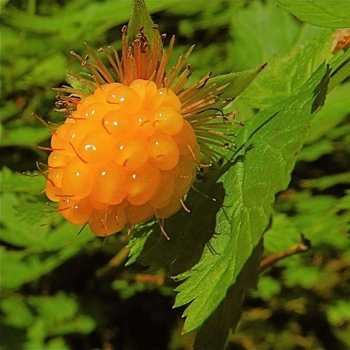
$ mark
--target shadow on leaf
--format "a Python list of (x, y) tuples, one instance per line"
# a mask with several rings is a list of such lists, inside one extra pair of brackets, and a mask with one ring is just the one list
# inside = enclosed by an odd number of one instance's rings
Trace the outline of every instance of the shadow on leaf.
[(165, 220), (165, 231), (170, 238), (169, 242), (161, 233), (158, 223), (153, 225), (153, 230), (148, 237), (139, 256), (138, 261), (144, 265), (149, 266), (149, 271), (156, 271), (165, 266), (169, 266), (168, 274), (173, 276), (184, 272), (193, 267), (200, 259), (205, 246), (215, 233), (216, 221), (216, 215), (223, 203), (225, 194), (224, 188), (222, 183), (206, 183), (202, 182), (195, 185), (200, 194), (191, 189), (186, 201), (186, 206), (192, 211), (189, 213), (182, 211)]

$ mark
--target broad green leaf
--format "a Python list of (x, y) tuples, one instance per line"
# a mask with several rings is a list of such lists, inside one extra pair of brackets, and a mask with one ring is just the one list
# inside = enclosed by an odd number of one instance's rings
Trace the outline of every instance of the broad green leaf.
[(143, 228), (137, 227), (135, 230), (135, 237), (131, 238), (130, 243), (129, 241), (128, 247), (130, 247), (129, 259), (125, 265), (127, 266), (135, 262), (141, 254), (149, 236), (152, 232), (152, 228), (151, 226), (145, 227), (141, 227)]
[(318, 112), (312, 122), (309, 134), (306, 140), (306, 144), (310, 144), (318, 140), (323, 137), (327, 137), (330, 130), (335, 129), (338, 124), (345, 120), (350, 113), (350, 105), (348, 99), (350, 95), (350, 82), (347, 82), (338, 86), (328, 94), (325, 103), (324, 107)]
[[(53, 253), (53, 247), (47, 247), (51, 250), (50, 254), (45, 253), (45, 247), (36, 246), (37, 249), (23, 250), (11, 250), (1, 247), (1, 284), (3, 289), (17, 290), (24, 284), (35, 280), (51, 271), (76, 254), (82, 249), (82, 245), (86, 244), (94, 236), (88, 232), (82, 232), (80, 236), (66, 246), (63, 245), (69, 242), (77, 232), (77, 228), (68, 223), (63, 223), (55, 233), (53, 238), (50, 237), (48, 242), (44, 241), (43, 243), (54, 245), (57, 251)], [(31, 232), (31, 237), (35, 240), (35, 232)], [(16, 235), (16, 231), (11, 234)], [(57, 237), (59, 235), (64, 237)]]
[(307, 132), (307, 126), (311, 119), (314, 108), (314, 103), (321, 86), (327, 81), (327, 70), (325, 65), (321, 65), (304, 85), (301, 89), (284, 101), (260, 113), (254, 118), (249, 119), (246, 125), (238, 135), (237, 143), (241, 145), (234, 157), (234, 164), (222, 178), (227, 192), (224, 205), (217, 215), (216, 234), (210, 241), (204, 251), (200, 261), (193, 269), (176, 277), (186, 280), (176, 289), (179, 293), (176, 299), (175, 306), (180, 306), (191, 303), (183, 314), (187, 317), (183, 331), (188, 332), (197, 328), (209, 317), (224, 299), (228, 290), (236, 281), (239, 274), (270, 224), (274, 195), (288, 185), (296, 156), (301, 147)]
[(42, 190), (44, 189), (46, 180), (45, 180), (44, 176), (42, 176), (37, 172), (32, 173), (28, 173), (29, 176), (17, 172), (13, 172), (9, 169), (5, 167), (1, 170), (1, 193), (23, 193), (35, 195), (39, 195)]
[(316, 245), (321, 244), (327, 244), (341, 250), (349, 246), (350, 244), (348, 233), (350, 218), (350, 214), (349, 210), (342, 211), (341, 201), (331, 196), (319, 196), (311, 196), (295, 203), (295, 208), (298, 213), (295, 217), (291, 218), (291, 222), (299, 231), (304, 233), (307, 238), (311, 240), (312, 244)]
[[(61, 81), (64, 76), (67, 64), (67, 59), (62, 53), (58, 53), (53, 55), (47, 56), (42, 60), (35, 65), (19, 84), (19, 88), (25, 89), (31, 86), (38, 86), (46, 88), (48, 83), (56, 82), (57, 83)], [(52, 69), (53, 66), (56, 69)]]
[(350, 76), (350, 53), (349, 49), (346, 53), (342, 52), (338, 52), (336, 56), (334, 56), (330, 63), (333, 70), (329, 85), (329, 91), (333, 90), (334, 88)]
[(324, 61), (331, 59), (332, 55), (330, 50), (332, 38), (332, 31), (328, 29), (324, 29), (321, 34), (316, 37), (305, 42), (294, 50), (281, 57), (272, 57), (267, 66), (248, 88), (240, 97), (243, 102), (255, 108), (266, 108), (278, 102), (287, 97), (301, 87), (316, 68)]
[(230, 328), (235, 329), (240, 318), (241, 312), (241, 306), (244, 296), (245, 288), (256, 288), (256, 282), (258, 278), (258, 274), (260, 262), (260, 258), (263, 248), (262, 240), (254, 250), (251, 257), (247, 261), (237, 278), (237, 282), (228, 289), (226, 296), (224, 299), (213, 313), (203, 324), (198, 331), (194, 345), (194, 350), (203, 350), (220, 349), (224, 347), (227, 337)]
[(37, 128), (26, 126), (15, 128), (7, 130), (3, 129), (1, 135), (1, 146), (14, 146), (33, 147), (38, 144), (48, 139), (49, 133), (47, 129), (43, 128)]
[(230, 32), (233, 38), (229, 46), (233, 65), (240, 70), (247, 69), (261, 65), (269, 60), (274, 56), (279, 56), (289, 51), (297, 40), (300, 32), (300, 25), (287, 13), (277, 8), (272, 0), (264, 3), (257, 1), (252, 1), (247, 7), (240, 9), (232, 15)]
[(316, 0), (318, 1), (312, 0), (299, 1), (291, 0), (277, 0), (279, 6), (297, 17), (302, 21), (318, 26), (334, 28), (345, 28), (350, 27), (350, 2), (345, 0)]

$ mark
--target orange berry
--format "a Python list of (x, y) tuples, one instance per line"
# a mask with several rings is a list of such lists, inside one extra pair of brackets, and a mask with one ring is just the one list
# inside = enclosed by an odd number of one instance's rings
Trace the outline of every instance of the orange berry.
[(77, 107), (77, 112), (81, 112), (85, 107), (95, 102), (96, 100), (94, 95), (90, 95), (84, 98), (80, 101), (78, 102)]
[(119, 141), (133, 137), (139, 125), (137, 120), (134, 115), (125, 111), (121, 111), (120, 109), (113, 109), (113, 110), (105, 114), (102, 121), (104, 127), (106, 131), (114, 137), (116, 141)]
[(118, 86), (122, 86), (121, 85), (120, 83), (109, 83), (111, 84), (107, 84), (99, 86), (98, 86), (94, 92), (94, 96), (96, 101), (103, 102), (105, 102), (108, 94), (111, 90)]
[(64, 170), (64, 168), (62, 167), (60, 168), (54, 168), (50, 169), (49, 175), (48, 177), (54, 185), (55, 187), (60, 188), (61, 188), (62, 181), (62, 177)]
[(137, 135), (142, 135), (143, 137), (147, 137), (152, 136), (156, 129), (154, 124), (153, 115), (148, 111), (143, 109), (136, 113), (135, 115), (137, 120), (138, 126), (139, 127), (135, 130)]
[(77, 155), (85, 162), (94, 167), (104, 166), (108, 161), (112, 159), (113, 155), (113, 149), (115, 148), (115, 144), (111, 136), (104, 130), (95, 130), (87, 134), (81, 141), (77, 150)]
[(70, 128), (71, 128), (72, 124), (68, 123), (70, 124), (64, 124), (59, 127), (53, 134), (51, 140), (51, 145), (52, 149), (59, 151), (61, 151), (65, 149), (66, 147), (65, 136)]
[(122, 230), (126, 223), (126, 219), (125, 215), (124, 210), (121, 206), (110, 206), (103, 210), (93, 210), (90, 216), (89, 220), (89, 224), (91, 231), (98, 236), (107, 236)]
[(140, 137), (138, 138), (133, 138), (125, 140), (117, 144), (115, 150), (113, 159), (127, 170), (132, 171), (137, 169), (144, 165), (147, 161), (149, 157), (149, 152), (147, 139)]
[(93, 95), (87, 96), (77, 104), (77, 110), (72, 112), (64, 124), (53, 133), (51, 144), (54, 150), (48, 158), (48, 180), (46, 186), (46, 192), (49, 199), (58, 203), (60, 214), (70, 222), (77, 225), (89, 223), (90, 228), (97, 236), (107, 236), (123, 229), (125, 224), (134, 225), (150, 219), (156, 214), (158, 218), (165, 218), (173, 214), (181, 208), (180, 200), (188, 191), (194, 180), (197, 166), (195, 159), (199, 159), (199, 147), (192, 126), (180, 115), (181, 105), (179, 98), (169, 89), (163, 88), (158, 89), (153, 81), (137, 79), (128, 86), (117, 83), (107, 84), (97, 87)]
[(121, 203), (125, 197), (126, 193), (126, 172), (123, 167), (119, 165), (113, 161), (111, 161), (101, 168), (96, 171), (96, 176), (92, 193), (92, 199), (96, 201), (96, 202), (112, 204), (113, 205)]
[(157, 209), (162, 208), (168, 205), (172, 199), (173, 197), (174, 188), (175, 184), (174, 177), (173, 173), (170, 171), (162, 171), (161, 174), (161, 179), (158, 187), (156, 192), (153, 196), (149, 202), (152, 206), (152, 207)]
[(161, 178), (161, 174), (159, 170), (154, 166), (147, 164), (141, 168), (133, 172), (130, 172), (127, 176), (126, 181), (127, 200), (132, 204), (137, 205), (141, 205), (145, 203), (150, 200), (156, 191), (159, 185)]
[(181, 131), (178, 134), (174, 135), (174, 140), (178, 143), (179, 149), (181, 155), (187, 155), (191, 153), (190, 149), (194, 149), (197, 145), (197, 141), (196, 136), (192, 127), (186, 120), (184, 120), (183, 127)]
[(132, 225), (149, 220), (150, 219), (154, 216), (154, 210), (152, 206), (148, 203), (146, 203), (142, 205), (134, 205), (130, 204), (124, 209), (126, 217), (127, 222)]
[(188, 192), (195, 178), (197, 165), (191, 155), (186, 157), (182, 157), (177, 165), (174, 170), (174, 179), (175, 183), (174, 192), (173, 196), (180, 199)]
[(46, 195), (50, 200), (54, 202), (58, 202), (62, 197), (58, 196), (63, 194), (62, 190), (56, 186), (55, 185), (52, 181), (48, 180), (46, 183), (45, 191)]
[(171, 107), (175, 109), (176, 111), (180, 112), (181, 108), (181, 103), (179, 99), (174, 93), (172, 90), (165, 88), (160, 88), (162, 89), (158, 89), (156, 94), (155, 94), (151, 100), (150, 105), (149, 103), (150, 108), (149, 108), (151, 112), (155, 112), (158, 109), (162, 107)]
[(165, 207), (163, 208), (157, 209), (156, 214), (158, 218), (166, 219), (176, 213), (182, 206), (180, 200), (176, 198), (173, 198), (169, 204)]
[(95, 179), (95, 170), (88, 163), (84, 163), (78, 158), (74, 158), (69, 161), (66, 166), (63, 172), (62, 177), (62, 189), (63, 193), (69, 196), (74, 195), (74, 199), (78, 199), (83, 198), (91, 194), (93, 187)]
[(180, 154), (178, 145), (172, 137), (168, 135), (161, 133), (157, 133), (149, 138), (148, 141), (150, 158), (150, 162), (159, 168), (159, 169), (164, 171), (173, 169), (177, 164), (180, 158)]
[(159, 128), (159, 130), (169, 135), (176, 135), (182, 130), (184, 122), (182, 115), (172, 107), (163, 107), (158, 109), (154, 115), (154, 125)]
[(107, 102), (119, 106), (121, 110), (124, 110), (128, 112), (133, 114), (138, 112), (141, 108), (142, 104), (139, 95), (131, 88), (127, 86), (119, 84), (119, 85), (110, 90), (107, 95)]
[(75, 225), (82, 225), (87, 223), (90, 217), (92, 210), (89, 200), (89, 198), (85, 198), (80, 200), (75, 200), (67, 198), (61, 198), (59, 202), (59, 206), (58, 207), (61, 214), (64, 218), (70, 222)]
[(116, 106), (115, 106), (100, 102), (96, 102), (88, 105), (83, 109), (78, 120), (81, 119), (86, 119), (99, 124), (100, 126), (101, 124), (101, 120), (104, 116), (107, 113), (116, 109)]
[(147, 110), (149, 110), (150, 103), (152, 98), (157, 92), (157, 88), (156, 84), (152, 81), (137, 79), (132, 82), (129, 86), (131, 88), (136, 92), (138, 93), (142, 102), (142, 109)]
[(59, 167), (65, 165), (66, 161), (66, 157), (63, 153), (56, 151), (51, 152), (51, 153), (48, 158), (48, 162), (52, 168)]

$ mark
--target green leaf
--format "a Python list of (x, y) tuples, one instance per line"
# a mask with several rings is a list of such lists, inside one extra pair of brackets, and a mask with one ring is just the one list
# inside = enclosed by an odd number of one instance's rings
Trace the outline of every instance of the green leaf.
[(22, 298), (15, 295), (4, 298), (1, 304), (1, 308), (2, 312), (5, 316), (4, 319), (4, 323), (10, 326), (18, 328), (26, 328), (30, 326), (33, 322), (34, 318), (33, 314)]
[(318, 1), (312, 0), (299, 1), (291, 0), (277, 0), (278, 4), (284, 9), (297, 17), (302, 21), (319, 26), (333, 28), (345, 28), (350, 27), (350, 2), (342, 0), (316, 0)]
[(248, 69), (262, 64), (269, 61), (272, 56), (280, 55), (286, 53), (291, 49), (298, 38), (300, 30), (300, 25), (287, 13), (278, 9), (273, 1), (268, 1), (264, 3), (260, 1), (252, 1), (248, 6), (238, 10), (231, 18), (231, 34), (234, 40), (229, 45), (230, 55), (233, 59), (233, 64), (240, 69)]
[(258, 278), (258, 274), (260, 262), (260, 258), (263, 250), (262, 240), (254, 250), (251, 257), (247, 261), (240, 273), (235, 284), (230, 287), (225, 298), (213, 313), (204, 323), (199, 330), (197, 334), (194, 346), (194, 350), (204, 350), (219, 349), (223, 348), (227, 338), (228, 332), (230, 328), (235, 329), (240, 318), (242, 301), (244, 296), (245, 288), (256, 288), (256, 282)]
[(131, 239), (128, 245), (130, 248), (129, 258), (125, 265), (126, 266), (130, 265), (136, 261), (142, 253), (143, 250), (148, 238), (152, 232), (152, 228), (151, 226), (148, 226), (144, 227), (139, 227), (135, 228), (134, 236)]
[[(195, 184), (196, 188), (202, 193), (191, 191), (186, 200), (186, 206), (190, 209), (190, 213), (181, 211), (166, 220), (164, 228), (171, 241), (166, 240), (164, 236), (160, 233), (159, 225), (155, 224), (152, 232), (144, 243), (142, 240), (141, 246), (133, 248), (139, 238), (133, 244), (132, 249), (143, 250), (138, 258), (139, 262), (150, 267), (150, 271), (156, 271), (165, 266), (170, 266), (169, 274), (174, 275), (182, 273), (194, 266), (198, 261), (206, 244), (215, 232), (215, 217), (223, 202), (224, 198), (224, 191), (221, 183), (217, 184), (211, 182), (210, 184), (200, 183)], [(142, 232), (136, 234), (142, 236)], [(210, 198), (205, 197), (203, 193)], [(211, 198), (215, 198), (214, 202)]]
[(16, 172), (12, 172), (11, 170), (4, 166), (0, 173), (1, 177), (1, 193), (24, 193), (36, 195), (40, 194), (44, 188), (46, 182), (45, 178), (36, 172), (27, 174), (31, 176), (25, 176), (24, 174)]
[[(51, 246), (51, 251), (53, 246), (60, 250), (46, 254), (45, 247), (36, 246), (36, 250), (8, 250), (0, 246), (1, 263), (2, 267), (1, 276), (2, 289), (16, 290), (24, 284), (37, 279), (41, 276), (48, 273), (79, 252), (82, 248), (82, 246), (92, 239), (93, 235), (88, 232), (82, 232), (80, 236), (66, 246), (63, 245), (68, 242), (67, 235), (71, 241), (78, 229), (69, 223), (65, 223), (53, 232), (54, 237), (43, 242)], [(31, 232), (31, 237), (35, 240), (35, 232)], [(12, 235), (16, 235), (18, 232), (12, 232)], [(66, 238), (56, 237), (59, 235)], [(6, 269), (2, 268), (6, 265)], [(38, 254), (32, 254), (36, 252)]]
[(324, 196), (318, 195), (316, 196), (311, 196), (295, 203), (295, 210), (299, 213), (295, 217), (291, 218), (292, 223), (299, 231), (305, 233), (306, 238), (310, 239), (313, 245), (322, 245), (326, 244), (341, 250), (349, 248), (349, 240), (348, 233), (350, 218), (350, 214), (349, 210), (343, 210), (342, 204), (343, 202), (331, 196)]
[(132, 0), (132, 9), (129, 22), (127, 35), (128, 37), (128, 44), (131, 45), (139, 31), (139, 27), (143, 27), (143, 31), (148, 39), (150, 43), (153, 43), (154, 36), (156, 32), (152, 28), (153, 22), (148, 11), (144, 0)]
[(332, 74), (330, 81), (329, 87), (329, 91), (330, 91), (339, 84), (343, 81), (350, 76), (350, 52), (349, 50), (345, 53), (341, 52), (336, 55), (338, 56), (334, 56), (330, 63), (334, 71)]
[[(178, 276), (179, 279), (186, 279), (177, 289), (176, 307), (191, 303), (183, 314), (187, 317), (184, 327), (184, 332), (188, 332), (197, 328), (209, 317), (224, 299), (229, 288), (235, 284), (240, 273), (260, 241), (263, 234), (270, 225), (274, 195), (287, 187), (297, 154), (301, 147), (307, 132), (307, 126), (311, 119), (315, 100), (320, 89), (321, 85), (327, 81), (328, 73), (324, 63), (314, 73), (301, 89), (284, 101), (260, 113), (254, 118), (249, 119), (246, 125), (238, 135), (237, 142), (240, 146), (234, 157), (234, 164), (223, 177), (227, 193), (223, 207), (217, 215), (216, 234), (206, 247), (199, 263), (191, 270)], [(245, 284), (236, 287), (246, 288)]]
[(274, 254), (284, 250), (296, 244), (300, 241), (300, 237), (301, 233), (290, 218), (284, 214), (276, 212), (273, 218), (273, 224), (271, 228), (265, 233), (264, 238), (264, 247), (267, 255), (270, 254)]
[(286, 98), (296, 91), (301, 87), (316, 68), (323, 62), (332, 58), (330, 47), (332, 39), (332, 31), (328, 29), (324, 29), (318, 36), (305, 42), (292, 51), (281, 57), (275, 56), (270, 59), (267, 67), (254, 81), (244, 93), (240, 97), (243, 102), (255, 108), (266, 108)]
[[(25, 203), (21, 202), (21, 199), (13, 194), (6, 193), (2, 195), (2, 203), (3, 203), (1, 220), (2, 228), (2, 240), (16, 246), (30, 248), (31, 252), (35, 252), (54, 251), (62, 248), (76, 236), (81, 227), (73, 226), (67, 222), (59, 223), (55, 228), (50, 230), (50, 225), (43, 226), (41, 225), (51, 221), (55, 216), (55, 210), (51, 208), (47, 214), (40, 211), (45, 207), (44, 203), (39, 204), (27, 203), (29, 213), (19, 213), (14, 209), (26, 210)], [(82, 244), (90, 240), (94, 237), (86, 228), (77, 240)], [(38, 210), (37, 214), (34, 210)]]
[(313, 144), (307, 145), (305, 145), (301, 151), (298, 157), (298, 161), (303, 161), (310, 162), (315, 161), (323, 155), (330, 154), (334, 151), (334, 147), (331, 140), (327, 138), (325, 138)]
[(213, 85), (222, 86), (227, 84), (229, 85), (225, 88), (223, 96), (226, 98), (237, 98), (253, 81), (256, 77), (266, 66), (266, 63), (258, 68), (239, 72), (231, 73), (214, 77), (208, 81), (208, 85)]
[[(68, 71), (66, 75), (66, 80), (70, 86), (71, 86), (75, 89), (83, 92), (89, 94), (91, 94), (91, 90), (85, 84), (81, 82), (81, 79), (75, 78), (77, 77), (73, 75)], [(81, 76), (85, 76), (83, 75), (87, 73), (82, 72), (84, 73), (80, 73)], [(88, 78), (88, 75), (87, 76)]]
[(253, 293), (257, 295), (261, 298), (266, 301), (268, 301), (274, 296), (280, 293), (281, 291), (281, 285), (279, 281), (269, 276), (262, 275), (259, 279), (258, 286), (258, 290)]
[(326, 310), (327, 316), (331, 324), (338, 325), (338, 326), (342, 325), (345, 321), (349, 322), (350, 320), (350, 301), (348, 300), (338, 300), (333, 302), (335, 303), (327, 306)]
[[(36, 65), (32, 68), (30, 72), (23, 80), (19, 86), (23, 88), (27, 88), (30, 86), (40, 86), (46, 88), (48, 83), (56, 82), (60, 82), (64, 76), (64, 74), (67, 64), (67, 58), (62, 54), (58, 53), (46, 57), (41, 61), (36, 63)], [(53, 66), (56, 69), (52, 69)]]
[(322, 191), (338, 184), (350, 184), (350, 172), (345, 172), (347, 173), (339, 173), (334, 175), (324, 176), (319, 178), (313, 179), (303, 180), (301, 184), (303, 188), (314, 188), (318, 189)]
[(49, 133), (47, 129), (43, 128), (37, 128), (26, 126), (21, 127), (7, 130), (3, 129), (1, 133), (1, 146), (14, 146), (33, 147), (38, 144), (48, 139)]
[(306, 142), (308, 144), (314, 143), (324, 137), (328, 138), (330, 130), (335, 129), (337, 125), (344, 121), (350, 113), (350, 105), (348, 99), (350, 95), (350, 82), (347, 82), (338, 86), (328, 94), (325, 103), (324, 107), (317, 113), (311, 124), (311, 128), (308, 136)]

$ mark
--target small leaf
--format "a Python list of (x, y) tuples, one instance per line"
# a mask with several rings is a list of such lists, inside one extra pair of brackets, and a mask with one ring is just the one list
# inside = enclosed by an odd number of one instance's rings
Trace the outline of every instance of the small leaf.
[(227, 98), (235, 98), (239, 96), (253, 81), (258, 74), (265, 68), (267, 64), (263, 64), (263, 65), (255, 69), (238, 72), (217, 76), (212, 78), (208, 81), (208, 85), (212, 85), (216, 84), (217, 86), (221, 86), (227, 84), (229, 85), (225, 89), (223, 96)]
[(350, 27), (350, 1), (336, 0), (331, 1), (327, 0), (320, 0), (316, 1), (310, 0), (303, 1), (287, 0), (277, 0), (278, 4), (284, 9), (297, 17), (302, 21), (319, 26), (333, 28), (345, 28)]
[[(83, 92), (89, 94), (91, 94), (91, 90), (85, 84), (81, 82), (81, 79), (78, 79), (75, 74), (73, 75), (68, 71), (67, 70), (66, 80), (70, 86), (71, 86), (75, 89)], [(78, 75), (83, 76), (84, 76), (85, 73), (81, 73)]]
[(153, 22), (150, 16), (145, 3), (144, 0), (133, 0), (132, 5), (132, 9), (129, 22), (127, 35), (128, 37), (128, 43), (130, 46), (136, 36), (139, 32), (139, 28), (143, 26), (143, 31), (149, 42), (153, 44), (154, 36), (156, 32), (152, 27), (154, 23)]

